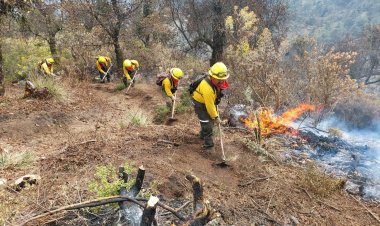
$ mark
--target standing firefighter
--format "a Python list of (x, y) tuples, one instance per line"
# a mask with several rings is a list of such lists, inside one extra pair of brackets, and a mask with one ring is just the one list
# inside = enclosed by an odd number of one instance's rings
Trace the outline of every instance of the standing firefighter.
[(55, 74), (53, 72), (53, 65), (55, 62), (53, 58), (48, 58), (46, 59), (42, 62), (40, 64), (40, 69), (41, 73), (48, 77), (55, 76)]
[(197, 83), (197, 81), (193, 82), (190, 86), (189, 92), (192, 93), (192, 98), (194, 106), (194, 109), (199, 119), (201, 127), (200, 137), (204, 142), (203, 148), (210, 148), (214, 146), (213, 137), (213, 131), (214, 121), (221, 123), (220, 117), (216, 107), (219, 103), (224, 91), (228, 88), (228, 84), (226, 80), (229, 76), (227, 68), (223, 62), (217, 62), (210, 68), (207, 75)]
[(139, 69), (140, 66), (138, 61), (136, 60), (130, 60), (126, 59), (123, 63), (123, 71), (125, 76), (123, 78), (123, 82), (126, 87), (128, 87), (131, 82), (133, 88), (135, 81), (134, 77)]
[(174, 94), (176, 93), (179, 84), (179, 80), (181, 79), (183, 75), (183, 71), (181, 69), (177, 68), (173, 68), (171, 69), (170, 69), (169, 73), (166, 72), (159, 74), (157, 79), (156, 84), (162, 87), (162, 90), (163, 94), (166, 98), (166, 104), (168, 107), (172, 107), (172, 105), (176, 98)]
[[(103, 83), (104, 81), (105, 77), (109, 83), (110, 81), (110, 74), (109, 69), (111, 65), (111, 60), (109, 57), (99, 56), (97, 56), (96, 59), (97, 59), (96, 64), (97, 70), (98, 68), (100, 78)], [(108, 61), (107, 59), (108, 58)]]

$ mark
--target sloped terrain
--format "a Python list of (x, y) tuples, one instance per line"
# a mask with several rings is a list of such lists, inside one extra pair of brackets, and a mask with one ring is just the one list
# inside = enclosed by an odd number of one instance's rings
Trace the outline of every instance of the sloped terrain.
[[(220, 149), (218, 145), (212, 152), (205, 152), (197, 135), (199, 127), (196, 117), (192, 111), (177, 115), (178, 120), (173, 126), (151, 123), (145, 126), (126, 126), (124, 122), (126, 115), (142, 110), (153, 119), (155, 107), (164, 103), (157, 85), (142, 82), (132, 89), (127, 97), (123, 91), (115, 91), (115, 84), (94, 84), (83, 82), (69, 89), (67, 97), (62, 101), (22, 99), (22, 87), (12, 87), (5, 98), (0, 99), (0, 145), (3, 153), (31, 152), (36, 157), (31, 164), (24, 166), (1, 166), (0, 173), (1, 177), (11, 181), (26, 174), (38, 174), (42, 178), (39, 184), (18, 192), (2, 188), (0, 192), (0, 221), (7, 225), (15, 225), (44, 210), (95, 198), (88, 190), (88, 183), (93, 178), (96, 167), (109, 164), (117, 166), (127, 162), (136, 167), (144, 165), (147, 173), (144, 187), (148, 188), (155, 184), (154, 192), (158, 194), (162, 201), (169, 204), (178, 201), (191, 200), (191, 187), (184, 177), (190, 172), (203, 180), (206, 198), (220, 215), (226, 225), (283, 225), (287, 224), (314, 225), (374, 225), (378, 223), (371, 215), (348, 194), (339, 189), (324, 197), (320, 197), (309, 190), (304, 183), (305, 174), (302, 166), (295, 162), (287, 163), (265, 160), (245, 147), (243, 139), (252, 135), (235, 130), (226, 130), (226, 154), (231, 166), (223, 169), (213, 164), (220, 159)], [(49, 220), (51, 224), (66, 225), (83, 225), (80, 215), (74, 215), (70, 221), (65, 221), (64, 215), (55, 216), (59, 223)], [(269, 142), (277, 153), (283, 152), (286, 148), (274, 139)], [(380, 216), (380, 209), (377, 203), (364, 203), (375, 214)], [(173, 218), (159, 217), (159, 225), (168, 225)], [(178, 146), (158, 142), (160, 139), (176, 142)]]

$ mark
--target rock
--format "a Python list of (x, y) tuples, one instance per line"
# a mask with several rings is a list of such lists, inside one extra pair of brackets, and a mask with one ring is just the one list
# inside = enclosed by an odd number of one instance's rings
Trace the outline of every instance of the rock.
[(219, 213), (216, 214), (217, 217), (214, 219), (210, 221), (205, 225), (207, 226), (225, 226), (227, 225), (225, 221), (224, 221)]
[(0, 187), (2, 187), (6, 185), (7, 181), (5, 178), (0, 178)]
[(42, 178), (38, 175), (30, 174), (19, 178), (16, 180), (14, 186), (15, 186), (15, 190), (18, 191), (22, 190), (24, 188), (28, 185), (31, 185), (39, 183), (37, 182)]
[(361, 185), (356, 184), (351, 181), (347, 180), (349, 181), (346, 181), (344, 188), (347, 192), (354, 195), (358, 195), (361, 194)]

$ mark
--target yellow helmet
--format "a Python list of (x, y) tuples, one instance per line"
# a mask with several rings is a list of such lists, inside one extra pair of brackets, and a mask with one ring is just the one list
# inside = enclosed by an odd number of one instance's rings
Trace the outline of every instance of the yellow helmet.
[(136, 68), (140, 68), (138, 67), (140, 66), (138, 61), (136, 60), (131, 60), (131, 62), (134, 66), (135, 65)]
[(170, 72), (171, 76), (175, 78), (176, 79), (181, 79), (183, 75), (183, 73), (181, 69), (177, 68), (173, 68), (169, 70), (171, 71)]
[(101, 56), (99, 56), (97, 60), (98, 60), (99, 63), (106, 63), (107, 62), (105, 57)]
[(127, 68), (132, 66), (132, 62), (130, 60), (126, 59), (125, 61), (124, 59), (123, 66), (124, 67), (126, 67)]
[(53, 64), (55, 62), (53, 58), (47, 58), (46, 61), (48, 64)]
[(212, 77), (219, 80), (225, 80), (229, 77), (228, 70), (225, 64), (221, 62), (217, 62), (210, 68), (208, 72), (210, 75)]

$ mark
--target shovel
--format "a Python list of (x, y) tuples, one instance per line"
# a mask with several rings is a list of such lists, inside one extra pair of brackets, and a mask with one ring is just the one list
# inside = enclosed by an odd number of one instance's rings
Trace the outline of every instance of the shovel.
[(171, 112), (171, 117), (168, 119), (167, 124), (170, 124), (176, 121), (178, 121), (178, 119), (174, 118), (175, 107), (176, 97), (176, 93), (174, 94), (175, 100), (173, 102)]
[(126, 93), (125, 91), (126, 96), (131, 87), (134, 82), (135, 78), (139, 75), (137, 74), (132, 78), (131, 82), (127, 88)]
[[(219, 162), (218, 162), (214, 164), (222, 168), (230, 166), (227, 163), (227, 162), (224, 150), (223, 137), (224, 134), (223, 133), (221, 123), (218, 123), (219, 134), (221, 150), (222, 154), (222, 160)], [(219, 111), (218, 114), (219, 116)]]
[(100, 81), (104, 81), (106, 78), (110, 70), (113, 65), (111, 64), (110, 66), (103, 77), (104, 78)]

